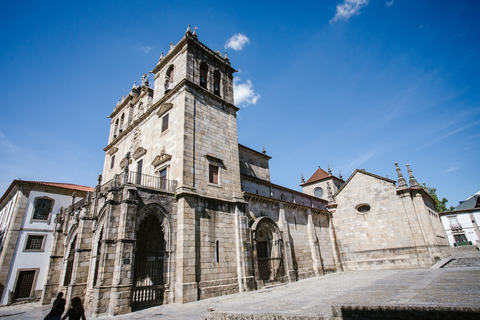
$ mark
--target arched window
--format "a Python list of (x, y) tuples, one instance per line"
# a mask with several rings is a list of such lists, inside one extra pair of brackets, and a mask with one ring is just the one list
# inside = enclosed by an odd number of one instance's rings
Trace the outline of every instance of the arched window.
[(118, 118), (115, 122), (114, 131), (114, 137), (115, 139), (118, 133), (119, 124), (119, 120)]
[(206, 89), (207, 89), (207, 83), (208, 67), (206, 63), (205, 62), (201, 62), (200, 67), (200, 86)]
[(214, 75), (214, 94), (220, 96), (220, 88), (221, 76), (219, 71), (217, 70), (215, 70)]
[(169, 92), (173, 87), (174, 68), (174, 67), (172, 64), (168, 69), (165, 76), (165, 93)]
[(75, 254), (76, 236), (70, 247), (70, 249), (69, 254), (67, 259), (67, 263), (64, 281), (64, 286), (68, 286), (70, 284), (72, 277), (74, 261)]
[(280, 196), (281, 200), (285, 201), (285, 197), (284, 194), (280, 194), (282, 195)]
[(102, 248), (103, 228), (102, 227), (97, 245), (97, 253), (95, 259), (95, 268), (94, 273), (93, 286), (96, 286), (97, 284), (99, 270), (101, 253), (102, 249)]
[(122, 114), (121, 118), (120, 119), (119, 132), (120, 134), (123, 130), (123, 128), (124, 122), (125, 114)]

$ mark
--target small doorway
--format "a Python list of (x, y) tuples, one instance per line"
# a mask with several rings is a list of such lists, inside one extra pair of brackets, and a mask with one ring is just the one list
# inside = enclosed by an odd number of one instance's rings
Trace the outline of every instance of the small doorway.
[(282, 256), (283, 248), (283, 243), (279, 232), (273, 222), (269, 223), (265, 221), (256, 226), (255, 239), (257, 258), (257, 278), (265, 282), (272, 281), (283, 281), (285, 273), (284, 271), (283, 254)]
[(455, 234), (454, 237), (456, 246), (470, 245), (469, 244), (469, 243), (465, 235), (466, 234)]
[(32, 288), (34, 283), (36, 271), (34, 270), (30, 270), (26, 271), (20, 271), (18, 277), (14, 293), (14, 300), (21, 299), (30, 298), (32, 293)]

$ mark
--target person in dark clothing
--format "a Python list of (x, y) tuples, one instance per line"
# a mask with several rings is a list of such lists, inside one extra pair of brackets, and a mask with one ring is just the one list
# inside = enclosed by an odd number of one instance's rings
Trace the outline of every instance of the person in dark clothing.
[(78, 297), (74, 297), (71, 301), (71, 307), (67, 312), (60, 320), (64, 320), (68, 318), (70, 320), (78, 320), (83, 319), (81, 320), (86, 320), (85, 314), (81, 299)]
[(59, 292), (56, 299), (53, 304), (52, 308), (50, 312), (45, 318), (45, 320), (60, 320), (61, 317), (65, 309), (66, 301), (63, 297), (63, 292)]

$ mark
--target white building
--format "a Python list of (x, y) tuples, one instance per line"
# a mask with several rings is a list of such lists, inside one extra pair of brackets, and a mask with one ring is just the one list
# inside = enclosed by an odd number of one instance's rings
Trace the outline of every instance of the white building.
[(0, 200), (0, 304), (4, 305), (10, 302), (26, 299), (40, 299), (47, 275), (52, 245), (54, 236), (53, 232), (55, 217), (62, 209), (85, 197), (88, 191), (93, 191), (93, 188), (71, 184), (31, 181), (14, 180)]
[(457, 246), (477, 244), (480, 239), (480, 232), (478, 224), (480, 220), (480, 191), (465, 200), (461, 202), (453, 211), (446, 211), (441, 213), (441, 219), (447, 234), (449, 242), (451, 246)]

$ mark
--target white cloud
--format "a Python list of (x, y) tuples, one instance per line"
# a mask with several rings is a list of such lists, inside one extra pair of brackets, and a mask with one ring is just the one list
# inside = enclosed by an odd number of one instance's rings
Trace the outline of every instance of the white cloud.
[(386, 8), (387, 7), (389, 7), (393, 5), (394, 1), (395, 0), (392, 0), (385, 3)]
[(260, 94), (259, 94), (254, 91), (252, 82), (249, 80), (243, 83), (240, 83), (240, 78), (235, 76), (233, 86), (234, 84), (234, 101), (237, 106), (246, 106), (250, 104), (255, 105), (259, 98), (260, 98)]
[(143, 52), (147, 53), (153, 48), (151, 47), (147, 46), (143, 46), (141, 47), (142, 51), (145, 51)]
[(344, 2), (340, 4), (337, 5), (336, 9), (336, 13), (334, 17), (330, 20), (330, 24), (339, 20), (343, 20), (347, 21), (348, 19), (354, 15), (358, 15), (360, 9), (367, 5), (369, 0), (344, 0)]
[(455, 171), (459, 169), (459, 167), (451, 167), (447, 169), (442, 172), (443, 173), (447, 173)]
[(348, 170), (345, 171), (355, 170), (353, 169), (359, 169), (361, 165), (368, 161), (369, 159), (373, 157), (375, 153), (372, 151), (370, 151), (366, 153), (361, 155), (355, 159), (351, 161), (352, 162), (347, 165)]
[(225, 49), (230, 48), (236, 51), (241, 50), (243, 49), (244, 45), (250, 42), (248, 38), (245, 35), (238, 33), (234, 35), (226, 42), (225, 46)]

